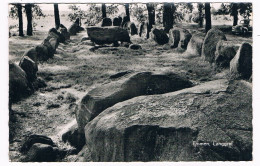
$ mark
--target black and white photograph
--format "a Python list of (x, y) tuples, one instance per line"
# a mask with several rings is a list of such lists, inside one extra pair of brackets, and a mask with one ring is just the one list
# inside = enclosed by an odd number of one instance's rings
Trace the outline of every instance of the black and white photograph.
[(85, 162), (137, 162), (141, 163), (154, 162), (195, 162), (216, 161), (252, 163), (256, 158), (254, 145), (258, 140), (252, 139), (256, 131), (253, 121), (259, 121), (260, 117), (253, 115), (253, 101), (258, 102), (253, 96), (256, 91), (253, 81), (257, 76), (254, 69), (253, 56), (253, 42), (260, 34), (254, 26), (257, 16), (252, 14), (257, 10), (254, 2), (214, 1), (183, 2), (179, 1), (96, 1), (61, 1), (43, 2), (23, 1), (9, 1), (5, 7), (8, 14), (8, 35), (6, 34), (7, 57), (5, 62), (7, 67), (5, 71), (8, 81), (6, 85), (7, 96), (1, 96), (6, 98), (5, 124), (8, 130), (4, 132), (7, 144), (5, 150), (8, 163)]

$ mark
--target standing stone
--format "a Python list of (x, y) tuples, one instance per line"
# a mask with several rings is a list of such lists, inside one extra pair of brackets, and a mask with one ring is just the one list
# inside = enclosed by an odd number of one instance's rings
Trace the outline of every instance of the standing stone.
[(116, 16), (113, 20), (113, 26), (120, 26), (121, 25), (122, 17), (120, 22), (120, 19), (117, 17)]
[[(49, 58), (49, 51), (47, 46), (45, 45), (41, 45), (43, 44), (36, 46), (35, 48), (37, 53), (37, 57), (38, 61), (39, 61), (43, 62), (48, 60)], [(52, 37), (50, 41), (53, 40), (57, 40), (53, 38)], [(50, 43), (52, 44), (51, 41)]]
[(142, 22), (139, 27), (139, 35), (140, 37), (147, 38), (149, 36), (148, 33), (148, 23), (146, 22)]
[(226, 37), (223, 32), (216, 28), (213, 28), (209, 30), (204, 40), (202, 47), (202, 56), (206, 62), (207, 60), (208, 62), (213, 63), (215, 59), (215, 56), (216, 46), (220, 39), (221, 40), (227, 40)]
[(102, 22), (101, 27), (110, 26), (112, 26), (112, 20), (109, 18), (103, 18)]
[(157, 44), (162, 45), (167, 44), (169, 42), (169, 38), (166, 33), (163, 29), (156, 29), (156, 28), (152, 30), (151, 35), (152, 33), (151, 38), (153, 38), (156, 42)]
[(169, 41), (171, 45), (172, 48), (176, 48), (179, 47), (185, 49), (186, 49), (189, 42), (192, 36), (189, 31), (183, 28), (174, 28), (169, 31)]
[(30, 82), (33, 82), (37, 77), (37, 75), (38, 67), (36, 63), (28, 57), (26, 56), (24, 56), (20, 61), (19, 65), (25, 72), (27, 76), (27, 80)]
[(55, 50), (49, 41), (49, 40), (46, 39), (40, 44), (46, 46), (48, 50), (48, 57), (51, 58), (54, 56)]
[(23, 56), (23, 57), (26, 56), (33, 60), (35, 63), (38, 63), (38, 58), (37, 54), (36, 47), (32, 47), (34, 48), (31, 48), (24, 53)]
[(76, 35), (76, 34), (78, 31), (78, 27), (79, 25), (75, 23), (74, 23), (69, 27), (68, 31), (70, 35)]
[(252, 46), (248, 43), (244, 42), (240, 47), (234, 58), (231, 60), (230, 65), (230, 72), (232, 77), (237, 78), (249, 79), (252, 74)]
[(203, 33), (197, 32), (199, 33), (194, 34), (190, 40), (189, 44), (188, 44), (186, 52), (190, 54), (191, 55), (201, 56), (201, 52), (203, 43), (204, 42), (205, 34)]
[(65, 40), (69, 40), (70, 39), (70, 35), (66, 27), (62, 24), (60, 24), (58, 31), (64, 38)]
[(234, 48), (233, 41), (232, 43), (227, 41), (220, 40), (217, 44), (216, 48), (215, 57), (215, 64), (219, 67), (221, 67), (225, 68), (229, 67), (230, 62), (234, 57), (236, 53), (235, 49)]
[(130, 24), (130, 31), (131, 37), (133, 35), (137, 35), (138, 34), (137, 29), (134, 23), (132, 21)]
[(29, 83), (27, 79), (27, 75), (26, 75), (25, 71), (23, 71), (21, 67), (12, 62), (9, 62), (9, 102), (10, 106), (13, 102), (19, 101), (22, 98), (26, 97), (31, 93), (31, 89), (29, 87)]

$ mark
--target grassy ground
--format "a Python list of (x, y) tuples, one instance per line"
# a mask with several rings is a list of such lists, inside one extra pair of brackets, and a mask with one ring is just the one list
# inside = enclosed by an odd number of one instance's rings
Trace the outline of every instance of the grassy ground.
[[(87, 35), (85, 31), (72, 37), (70, 41), (64, 44), (60, 44), (54, 57), (43, 64), (39, 64), (39, 69), (38, 76), (44, 79), (47, 84), (46, 88), (41, 89), (28, 98), (21, 101), (13, 105), (14, 112), (10, 117), (9, 125), (10, 133), (10, 150), (9, 155), (11, 161), (19, 161), (21, 155), (18, 150), (21, 146), (22, 140), (26, 137), (32, 134), (41, 134), (49, 136), (61, 147), (69, 148), (69, 145), (65, 144), (61, 141), (60, 131), (64, 129), (66, 125), (75, 119), (74, 111), (74, 107), (87, 92), (90, 87), (97, 84), (112, 81), (108, 78), (115, 73), (129, 70), (138, 72), (143, 71), (170, 71), (181, 75), (189, 79), (195, 84), (199, 84), (206, 81), (223, 78), (227, 77), (227, 71), (223, 71), (218, 74), (209, 63), (205, 62), (199, 57), (193, 57), (186, 55), (181, 49), (170, 49), (169, 45), (160, 46), (155, 44), (155, 42), (134, 36), (130, 39), (133, 43), (137, 43), (142, 46), (143, 50), (133, 50), (123, 47), (106, 47), (95, 50), (94, 52), (89, 50), (92, 46), (87, 42), (80, 42), (81, 38)], [(24, 52), (28, 49), (42, 42), (47, 35), (47, 31), (36, 31), (32, 37), (24, 37), (14, 36), (9, 39), (9, 59), (18, 63)], [(238, 40), (237, 36), (227, 35), (228, 40), (237, 42)], [(248, 41), (252, 43), (252, 38), (246, 38), (240, 37), (239, 42)]]

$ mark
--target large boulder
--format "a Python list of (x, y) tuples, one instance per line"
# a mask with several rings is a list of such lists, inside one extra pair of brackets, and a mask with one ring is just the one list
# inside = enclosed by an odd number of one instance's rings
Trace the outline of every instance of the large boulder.
[(172, 29), (169, 32), (169, 43), (170, 43), (172, 48), (176, 48), (179, 47), (185, 49), (186, 49), (189, 42), (192, 36), (189, 31), (183, 28), (178, 28), (176, 27)]
[(109, 26), (111, 27), (88, 27), (87, 30), (88, 35), (91, 41), (97, 44), (101, 45), (105, 44), (109, 44), (114, 43), (119, 41), (124, 42), (131, 42), (130, 39), (129, 35), (127, 31), (128, 30), (123, 29), (119, 27)]
[(119, 17), (115, 17), (113, 20), (113, 26), (120, 26), (122, 21), (122, 17), (120, 21)]
[(189, 44), (188, 44), (186, 52), (192, 55), (201, 56), (201, 52), (203, 43), (205, 36), (205, 34), (200, 32), (199, 32), (195, 34), (194, 34), (190, 40)]
[(236, 54), (236, 50), (235, 50), (233, 42), (225, 41), (221, 40), (217, 43), (216, 47), (215, 58), (215, 62), (216, 66), (223, 68), (228, 68), (231, 60), (233, 59)]
[(98, 86), (88, 92), (82, 99), (79, 107), (76, 111), (76, 117), (80, 133), (82, 132), (86, 124), (107, 108), (117, 103), (137, 96), (146, 95), (160, 94), (174, 91), (193, 86), (192, 83), (186, 79), (179, 76), (173, 73), (162, 74), (158, 74), (149, 72), (143, 72), (139, 73), (135, 73), (126, 78), (120, 79), (120, 80)]
[(245, 81), (235, 81), (229, 82), (224, 79), (209, 82), (190, 88), (174, 92), (161, 95), (141, 96), (119, 103), (107, 109), (87, 124), (85, 128), (86, 144), (91, 155), (92, 161), (101, 161), (103, 162), (112, 161), (180, 161), (252, 161), (252, 85)]
[(230, 72), (232, 77), (234, 78), (238, 78), (249, 79), (252, 74), (252, 46), (248, 43), (244, 42), (240, 47), (235, 56), (231, 61), (230, 64)]
[(112, 26), (112, 20), (109, 18), (103, 18), (102, 22), (101, 27), (110, 26)]
[(223, 32), (216, 28), (212, 28), (212, 29), (208, 31), (203, 43), (202, 48), (202, 56), (206, 62), (207, 60), (208, 62), (213, 63), (215, 59), (215, 56), (216, 46), (220, 39), (221, 40), (227, 40), (226, 37)]
[(27, 76), (24, 70), (19, 66), (12, 62), (9, 62), (9, 102), (10, 106), (12, 103), (19, 101), (22, 98), (26, 97), (31, 94), (31, 91), (29, 83), (27, 79)]
[(33, 82), (36, 78), (37, 80), (37, 76), (38, 66), (33, 60), (32, 61), (29, 57), (26, 56), (22, 57), (22, 58), (19, 63), (19, 66), (25, 71), (27, 78), (27, 79), (29, 82)]
[(156, 28), (152, 29), (152, 30), (150, 34), (152, 35), (150, 35), (153, 40), (154, 38), (154, 40), (157, 44), (162, 45), (167, 44), (169, 42), (169, 38), (166, 33), (163, 29), (159, 29)]

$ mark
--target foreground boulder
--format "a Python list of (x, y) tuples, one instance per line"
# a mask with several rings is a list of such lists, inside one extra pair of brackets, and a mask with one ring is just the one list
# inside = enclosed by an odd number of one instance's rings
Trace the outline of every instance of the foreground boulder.
[(230, 65), (230, 72), (232, 77), (234, 78), (238, 78), (249, 79), (252, 74), (252, 47), (248, 42), (247, 44), (246, 42), (241, 45), (234, 58), (231, 60)]
[(123, 29), (119, 27), (88, 27), (87, 30), (88, 35), (91, 41), (97, 44), (101, 45), (105, 44), (109, 44), (114, 43), (119, 41), (124, 42), (131, 42), (130, 39), (129, 35), (127, 31), (128, 30)]
[(31, 91), (29, 83), (27, 79), (27, 76), (24, 70), (19, 66), (12, 62), (9, 62), (9, 103), (10, 105), (15, 102), (16, 102), (25, 97), (26, 97), (31, 94)]
[(176, 48), (179, 47), (185, 49), (186, 49), (189, 42), (192, 36), (189, 31), (183, 28), (176, 28), (178, 27), (171, 29), (169, 32), (169, 41), (171, 45), (172, 48)]
[(106, 84), (98, 86), (88, 92), (82, 99), (80, 104), (80, 108), (76, 109), (76, 117), (80, 133), (82, 132), (86, 124), (107, 108), (112, 106), (117, 103), (137, 96), (146, 95), (160, 94), (174, 91), (189, 87), (191, 87), (192, 83), (186, 79), (179, 76), (173, 73), (163, 74), (157, 74), (149, 72), (142, 72), (133, 74), (126, 78)]
[(54, 162), (57, 158), (59, 152), (58, 148), (52, 147), (52, 146), (47, 144), (35, 143), (30, 149), (26, 156), (23, 160), (23, 162)]
[(158, 29), (154, 28), (151, 32), (151, 35), (150, 35), (153, 40), (154, 38), (154, 40), (157, 44), (162, 45), (167, 44), (169, 42), (169, 38), (166, 33), (163, 29)]
[(188, 44), (186, 52), (192, 55), (199, 56), (201, 56), (201, 52), (203, 43), (205, 36), (205, 34), (203, 33), (197, 32), (199, 33), (194, 34), (190, 40), (189, 44)]
[(27, 79), (29, 82), (33, 82), (36, 78), (37, 80), (37, 76), (38, 66), (33, 60), (32, 61), (29, 57), (25, 56), (20, 60), (19, 66), (25, 71), (27, 78)]
[(202, 57), (203, 57), (205, 61), (207, 61), (211, 63), (213, 63), (215, 59), (215, 55), (216, 47), (217, 43), (221, 40), (227, 40), (223, 32), (216, 28), (213, 28), (208, 31), (203, 43), (202, 48)]
[(42, 135), (38, 135), (34, 134), (35, 135), (30, 135), (29, 137), (25, 139), (20, 150), (23, 153), (27, 153), (34, 144), (37, 143), (46, 144), (51, 146), (56, 147), (55, 143), (52, 140), (52, 139), (46, 136)]
[(108, 26), (112, 26), (112, 20), (109, 18), (103, 18), (101, 26), (103, 27)]
[(233, 43), (221, 40), (217, 43), (216, 47), (215, 58), (215, 62), (216, 66), (223, 68), (225, 68), (229, 67), (230, 62), (234, 57), (236, 53), (236, 51), (235, 51)]
[(245, 81), (238, 81), (216, 80), (194, 87), (174, 92), (161, 95), (143, 96), (137, 97), (117, 104), (105, 110), (85, 126), (86, 143), (91, 155), (92, 161), (100, 161), (104, 162), (111, 161), (206, 161), (247, 161), (252, 160), (252, 88), (251, 84)]

